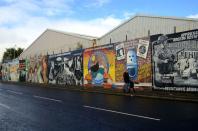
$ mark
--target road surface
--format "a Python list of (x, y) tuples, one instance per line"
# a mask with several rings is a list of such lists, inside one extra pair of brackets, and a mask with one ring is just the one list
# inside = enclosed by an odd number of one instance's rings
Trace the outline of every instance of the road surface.
[(158, 131), (183, 130), (187, 131), (194, 130), (198, 130), (198, 103), (192, 103), (173, 101), (165, 100), (149, 99), (125, 96), (118, 96), (103, 94), (80, 92), (46, 88), (21, 86), (17, 85), (5, 84), (0, 83), (0, 131), (68, 131), (72, 130), (77, 131), (127, 131)]

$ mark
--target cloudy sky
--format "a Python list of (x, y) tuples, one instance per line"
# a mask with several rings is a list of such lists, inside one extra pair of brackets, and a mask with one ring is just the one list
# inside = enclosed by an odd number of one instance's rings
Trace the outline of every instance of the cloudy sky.
[(43, 32), (48, 28), (64, 31), (77, 33), (89, 35), (94, 36), (100, 36), (104, 34), (124, 21), (128, 19), (132, 16), (136, 14), (161, 15), (159, 16), (172, 16), (183, 17), (198, 18), (198, 0), (0, 0), (0, 60), (6, 48), (15, 47), (19, 47), (26, 48)]

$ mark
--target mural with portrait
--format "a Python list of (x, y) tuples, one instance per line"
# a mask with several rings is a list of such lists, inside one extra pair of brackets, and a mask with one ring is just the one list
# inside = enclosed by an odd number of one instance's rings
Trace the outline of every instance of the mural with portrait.
[(100, 46), (86, 49), (83, 54), (83, 58), (84, 80), (84, 85), (86, 85), (102, 86), (106, 88), (111, 88), (113, 84), (115, 81), (115, 52), (113, 46), (114, 45), (107, 45), (103, 46)]
[(9, 70), (10, 74), (10, 81), (16, 81), (14, 82), (19, 81), (19, 70), (18, 72), (19, 64), (19, 60), (17, 59), (15, 59), (13, 60), (10, 62), (9, 61), (10, 69), (9, 67), (10, 72)]
[(82, 54), (83, 50), (75, 50), (77, 51), (68, 52), (60, 54), (50, 55), (48, 59), (48, 65), (49, 73), (48, 75), (49, 83), (53, 84), (70, 85), (82, 85), (83, 79), (83, 75), (82, 58)]
[(19, 81), (21, 82), (25, 82), (26, 80), (26, 60), (19, 60), (19, 70), (18, 68), (19, 72)]
[(40, 83), (48, 83), (48, 73), (47, 60), (47, 56), (40, 55), (38, 56), (31, 57), (27, 59), (26, 60), (26, 72), (27, 70), (26, 75), (27, 75), (26, 80), (27, 82)]
[(152, 58), (153, 60), (153, 74), (154, 72), (153, 78), (154, 88), (159, 89), (171, 90), (186, 91), (198, 91), (197, 84), (198, 86), (198, 30), (191, 30), (193, 31), (189, 31), (172, 34), (164, 35), (156, 35), (151, 37), (152, 46), (153, 50)]
[(10, 76), (10, 65), (7, 61), (7, 63), (3, 63), (2, 66), (2, 80), (5, 81), (9, 81), (11, 79)]
[[(121, 58), (124, 58), (122, 59), (116, 59), (116, 82), (123, 82), (123, 74), (125, 70), (128, 70), (130, 78), (134, 81), (140, 83), (149, 83), (153, 82), (151, 80), (151, 51), (149, 47), (149, 38), (139, 38), (141, 39), (136, 39), (125, 42), (122, 42), (121, 44), (125, 46), (121, 46), (124, 48), (125, 56)], [(115, 43), (115, 50), (117, 50), (117, 46), (120, 47), (120, 43), (117, 43), (116, 45)], [(117, 55), (116, 57), (118, 57)]]

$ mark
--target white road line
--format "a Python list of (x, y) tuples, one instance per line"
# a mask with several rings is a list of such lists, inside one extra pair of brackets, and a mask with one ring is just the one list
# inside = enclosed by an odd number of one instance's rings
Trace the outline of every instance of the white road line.
[(45, 97), (34, 95), (35, 98), (43, 99), (57, 102), (62, 103), (62, 100), (55, 99), (51, 98)]
[(23, 93), (22, 92), (18, 92), (10, 90), (7, 90), (7, 92), (14, 93), (15, 94), (22, 95)]
[(158, 121), (160, 121), (160, 119), (150, 117), (146, 116), (139, 115), (126, 113), (112, 110), (105, 109), (101, 108), (95, 107), (84, 105), (83, 107), (92, 109), (104, 111), (109, 112), (120, 114), (130, 116), (142, 118), (147, 119)]
[(0, 107), (1, 106), (5, 108), (10, 109), (10, 107), (4, 104), (0, 103)]

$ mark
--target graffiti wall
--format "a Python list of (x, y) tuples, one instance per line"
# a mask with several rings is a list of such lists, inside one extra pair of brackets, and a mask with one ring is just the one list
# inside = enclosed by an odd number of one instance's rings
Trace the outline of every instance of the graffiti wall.
[(27, 82), (40, 83), (47, 83), (48, 81), (48, 73), (47, 60), (47, 56), (43, 56), (42, 55), (38, 56), (31, 57), (28, 59), (26, 59), (26, 80)]
[(78, 50), (76, 51), (68, 52), (61, 54), (50, 55), (48, 59), (48, 65), (49, 73), (48, 77), (49, 79), (49, 83), (54, 84), (71, 85), (82, 85), (83, 79), (83, 75), (82, 58), (82, 54), (83, 50)]
[(112, 86), (112, 85), (115, 81), (115, 52), (113, 46), (114, 45), (104, 45), (106, 46), (102, 46), (93, 48), (86, 49), (83, 54), (83, 68), (84, 74), (84, 85), (88, 85), (103, 86), (106, 88), (108, 88)]
[(164, 35), (156, 35), (151, 37), (152, 46), (153, 50), (152, 56), (153, 62), (153, 78), (154, 88), (161, 89), (169, 90), (190, 91), (198, 91), (198, 30), (191, 30), (193, 31), (188, 31), (179, 33)]
[(19, 65), (19, 61), (20, 60), (16, 59), (10, 62), (9, 63), (9, 69), (10, 81), (19, 81), (19, 70), (18, 72)]
[(25, 82), (26, 80), (26, 63), (25, 62), (27, 61), (23, 60), (19, 60), (19, 70), (18, 68), (19, 72), (19, 81), (21, 82)]
[(116, 56), (116, 78), (116, 82), (123, 82), (123, 74), (126, 69), (129, 73), (130, 78), (134, 81), (138, 82), (139, 83), (151, 83), (151, 72), (152, 74), (151, 65), (151, 50), (149, 46), (149, 39), (147, 38), (143, 38), (141, 39), (137, 39), (126, 42), (119, 43), (115, 44)]
[(8, 63), (3, 63), (2, 66), (2, 80), (5, 81), (9, 81), (10, 79), (10, 64)]

